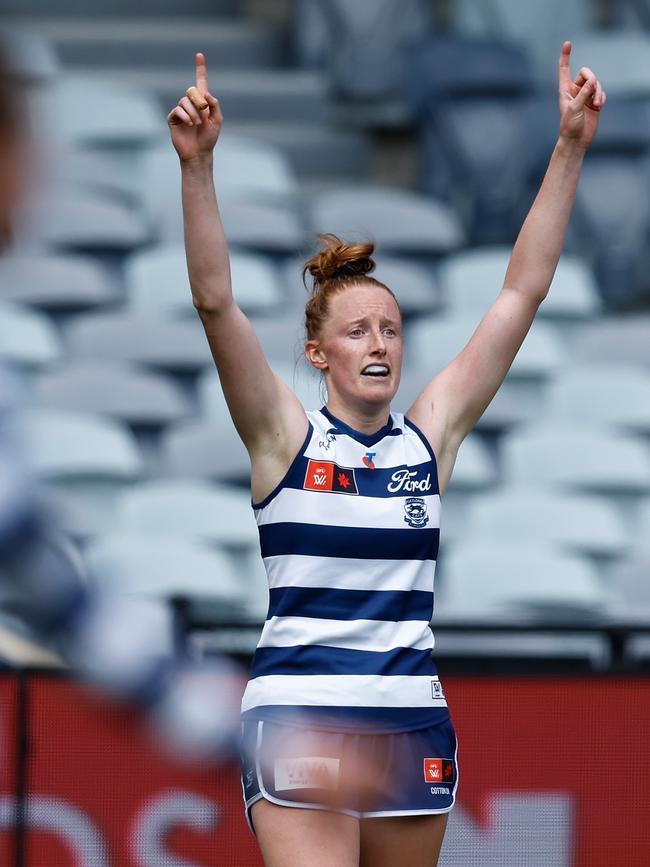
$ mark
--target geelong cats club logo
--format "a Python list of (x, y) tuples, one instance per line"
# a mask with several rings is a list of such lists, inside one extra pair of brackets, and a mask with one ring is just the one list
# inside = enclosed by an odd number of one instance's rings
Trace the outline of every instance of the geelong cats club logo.
[(317, 461), (309, 459), (303, 488), (309, 490), (333, 492), (337, 493), (358, 494), (354, 469), (340, 467), (332, 461)]
[(406, 513), (404, 520), (410, 527), (423, 527), (428, 523), (429, 519), (425, 502), (423, 498), (415, 497), (410, 497), (405, 500), (404, 507)]

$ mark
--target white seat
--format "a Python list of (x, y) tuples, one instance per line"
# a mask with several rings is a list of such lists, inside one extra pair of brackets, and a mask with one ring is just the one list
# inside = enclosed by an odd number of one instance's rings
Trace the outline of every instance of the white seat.
[(163, 426), (191, 415), (191, 408), (176, 383), (161, 374), (155, 373), (125, 363), (76, 361), (68, 363), (46, 372), (35, 379), (31, 400), (38, 406), (70, 410), (101, 413), (133, 426)]
[(0, 358), (28, 371), (46, 366), (58, 360), (62, 355), (62, 346), (57, 330), (47, 315), (9, 302), (0, 302)]
[(588, 366), (572, 366), (562, 373), (549, 385), (545, 407), (548, 415), (560, 419), (569, 419), (586, 423), (610, 424), (634, 432), (650, 434), (650, 372), (639, 366), (616, 364), (596, 363)]
[(635, 438), (617, 433), (609, 429), (575, 422), (549, 420), (542, 423), (523, 425), (504, 440), (502, 452), (504, 480), (514, 484), (546, 485), (615, 493), (623, 492), (638, 495), (650, 491), (650, 457), (642, 443)]
[(166, 598), (177, 597), (215, 601), (230, 606), (238, 604), (241, 598), (241, 581), (225, 554), (204, 543), (183, 539), (176, 539), (160, 534), (109, 533), (91, 542), (84, 553), (89, 575), (99, 587), (108, 591)]
[[(40, 108), (59, 141), (71, 145), (91, 145), (116, 148), (136, 148), (145, 146), (165, 133), (165, 117), (153, 95), (116, 81), (109, 74), (92, 78), (76, 73), (60, 77), (41, 95)], [(71, 110), (71, 106), (77, 106), (80, 110)], [(129, 118), (137, 118), (137, 123), (133, 123)]]
[(589, 324), (583, 328), (572, 345), (572, 354), (576, 359), (587, 362), (617, 362), (644, 365), (650, 367), (650, 315), (636, 314), (632, 316), (607, 317)]
[(203, 368), (211, 359), (209, 347), (201, 324), (197, 317), (189, 321), (180, 321), (157, 316), (120, 311), (113, 313), (89, 314), (81, 315), (65, 328), (64, 337), (69, 357), (82, 360), (109, 360), (139, 363), (177, 372), (195, 371)]
[[(197, 314), (193, 305), (184, 245), (169, 244), (152, 248), (136, 254), (127, 261), (125, 271), (129, 308), (139, 314), (146, 313), (169, 314), (196, 318)], [(281, 306), (284, 300), (282, 289), (277, 272), (272, 262), (263, 255), (240, 251), (230, 251), (230, 263), (233, 294), (238, 304), (247, 314), (272, 310)]]
[(224, 487), (196, 480), (179, 479), (175, 480), (158, 480), (138, 485), (125, 492), (116, 505), (116, 529), (144, 534), (155, 533), (163, 536), (201, 539), (231, 549), (248, 549), (258, 547), (258, 532), (251, 506), (250, 495), (240, 488)]
[(250, 481), (250, 460), (246, 449), (235, 430), (228, 415), (206, 421), (197, 421), (177, 424), (173, 426), (164, 433), (161, 445), (161, 475), (176, 478), (210, 479), (222, 482), (238, 482), (247, 485)]
[(315, 196), (311, 203), (312, 225), (320, 231), (333, 232), (347, 240), (363, 240), (374, 239), (382, 251), (439, 255), (457, 248), (464, 242), (463, 231), (456, 216), (449, 206), (430, 197), (398, 189), (370, 186), (337, 189)]
[[(407, 326), (405, 340), (406, 350), (411, 364), (425, 369), (428, 375), (432, 376), (446, 367), (465, 346), (480, 322), (479, 315), (465, 314), (424, 317)], [(547, 323), (537, 320), (533, 325), (514, 361), (508, 376), (509, 381), (520, 379), (543, 379), (563, 367), (565, 360), (565, 351), (553, 328)]]
[(30, 253), (7, 255), (0, 260), (0, 298), (54, 312), (78, 310), (116, 303), (122, 299), (115, 285), (108, 275), (93, 258), (74, 255), (39, 253), (31, 250)]
[[(512, 249), (508, 247), (497, 246), (472, 250), (451, 255), (441, 264), (438, 274), (450, 311), (480, 313), (486, 312), (496, 298), (503, 284)], [(579, 258), (565, 254), (560, 259), (549, 294), (539, 308), (540, 316), (553, 319), (566, 319), (579, 320), (592, 318), (601, 308), (597, 287), (589, 269)]]
[(444, 580), (437, 596), (438, 609), (447, 616), (474, 618), (490, 620), (499, 617), (515, 620), (542, 618), (569, 618), (599, 615), (606, 612), (610, 597), (600, 586), (594, 568), (581, 557), (551, 553), (546, 546), (513, 541), (506, 547), (502, 542), (466, 543), (449, 553), (445, 561)]
[(122, 253), (136, 249), (151, 240), (151, 232), (138, 212), (117, 198), (92, 191), (77, 189), (47, 189), (36, 198), (32, 197), (23, 211), (17, 225), (16, 235), (18, 244), (27, 247), (39, 247), (92, 251), (117, 251)]
[[(295, 365), (288, 362), (275, 361), (271, 359), (271, 366), (274, 371), (296, 395), (306, 410), (319, 409), (326, 401), (326, 389), (320, 378), (306, 362), (300, 361)], [(207, 418), (217, 422), (229, 419), (230, 415), (217, 372), (213, 365), (205, 369), (198, 379), (197, 388), (201, 412)]]
[(650, 93), (650, 39), (645, 33), (629, 30), (594, 32), (576, 33), (573, 39), (572, 63), (578, 68), (584, 65), (592, 65), (601, 80), (606, 83), (608, 96), (625, 96), (648, 97)]
[(512, 539), (545, 545), (550, 549), (562, 548), (579, 553), (600, 556), (620, 556), (629, 545), (629, 535), (623, 522), (614, 508), (604, 499), (588, 495), (538, 490), (531, 487), (501, 489), (475, 497), (468, 505), (466, 531), (472, 542), (491, 541), (496, 544), (509, 545)]
[(493, 486), (497, 479), (497, 469), (493, 458), (480, 436), (475, 433), (470, 433), (461, 444), (448, 487), (442, 497), (441, 529), (443, 540), (453, 540), (464, 535), (466, 524), (466, 512), (471, 494), (485, 490)]
[(135, 441), (126, 428), (114, 421), (94, 414), (59, 410), (32, 409), (24, 413), (23, 423), (31, 464), (38, 476), (43, 479), (83, 476), (104, 477), (130, 480), (138, 477), (143, 470)]
[[(408, 258), (378, 254), (376, 258), (377, 269), (368, 276), (374, 277), (391, 289), (396, 296), (404, 318), (436, 311), (441, 305), (441, 295), (434, 270)], [(304, 257), (289, 258), (283, 267), (284, 278), (292, 301), (299, 309), (304, 307), (310, 296), (302, 280), (302, 268), (304, 264)], [(310, 286), (310, 275), (307, 274), (307, 286)]]

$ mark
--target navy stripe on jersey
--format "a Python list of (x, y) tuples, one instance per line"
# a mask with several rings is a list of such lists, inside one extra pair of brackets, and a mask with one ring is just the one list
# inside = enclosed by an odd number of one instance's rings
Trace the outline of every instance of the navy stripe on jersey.
[(256, 651), (251, 670), (251, 678), (274, 674), (287, 675), (300, 675), (311, 674), (315, 675), (354, 674), (430, 675), (434, 678), (438, 673), (429, 650), (415, 650), (411, 648), (396, 648), (385, 652), (353, 650), (353, 649), (314, 645), (309, 646), (295, 645), (288, 647), (261, 647)]
[(388, 529), (339, 527), (289, 522), (259, 525), (262, 558), (281, 555), (298, 554), (336, 558), (411, 560), (435, 560), (437, 556), (440, 532), (439, 528), (425, 528)]
[(278, 722), (299, 727), (307, 725), (311, 728), (325, 730), (375, 733), (379, 731), (395, 732), (408, 731), (429, 727), (448, 720), (450, 715), (447, 707), (418, 708), (366, 707), (261, 705), (242, 713), (242, 718)]
[(331, 588), (293, 587), (278, 587), (270, 590), (270, 600), (268, 618), (275, 616), (295, 616), (343, 620), (377, 620), (398, 622), (408, 620), (421, 620), (430, 622), (433, 612), (434, 593), (416, 590), (404, 591), (377, 591)]

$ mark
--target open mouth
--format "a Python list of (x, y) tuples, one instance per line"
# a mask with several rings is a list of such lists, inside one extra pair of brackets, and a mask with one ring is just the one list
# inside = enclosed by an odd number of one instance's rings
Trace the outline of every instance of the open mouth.
[(372, 364), (367, 366), (362, 370), (361, 375), (376, 378), (384, 378), (388, 377), (390, 372), (388, 366), (384, 364)]

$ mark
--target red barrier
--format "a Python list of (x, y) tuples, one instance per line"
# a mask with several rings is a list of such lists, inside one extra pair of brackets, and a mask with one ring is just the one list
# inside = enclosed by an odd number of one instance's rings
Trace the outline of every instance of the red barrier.
[[(14, 798), (16, 787), (16, 718), (18, 686), (17, 681), (12, 677), (0, 675), (0, 803), (6, 804), (5, 808), (8, 812)], [(13, 834), (2, 832), (2, 823), (0, 819), (0, 865), (8, 865), (12, 863), (14, 848)]]
[[(444, 678), (460, 742), (459, 810), (455, 812), (441, 865), (539, 864), (579, 867), (646, 867), (650, 862), (649, 798), (650, 754), (646, 743), (650, 724), (650, 682), (639, 679)], [(219, 770), (189, 769), (160, 754), (131, 715), (111, 708), (80, 687), (57, 679), (34, 677), (30, 687), (30, 733), (29, 780), (30, 800), (29, 867), (74, 867), (85, 862), (96, 867), (151, 867), (177, 859), (204, 867), (262, 867), (255, 843), (244, 821), (237, 767)], [(568, 807), (563, 817), (564, 854), (550, 861), (541, 850), (535, 854), (528, 827), (512, 827), (498, 816), (495, 806), (503, 796), (516, 804), (543, 804), (543, 796), (559, 796)], [(17, 694), (6, 678), (0, 682), (3, 757), (0, 766), (0, 797), (11, 792), (14, 773), (12, 719)], [(458, 844), (471, 834), (489, 842), (490, 835), (521, 835), (519, 855), (499, 849), (490, 857), (487, 846), (463, 855)], [(0, 864), (8, 864), (10, 832), (0, 833)]]

